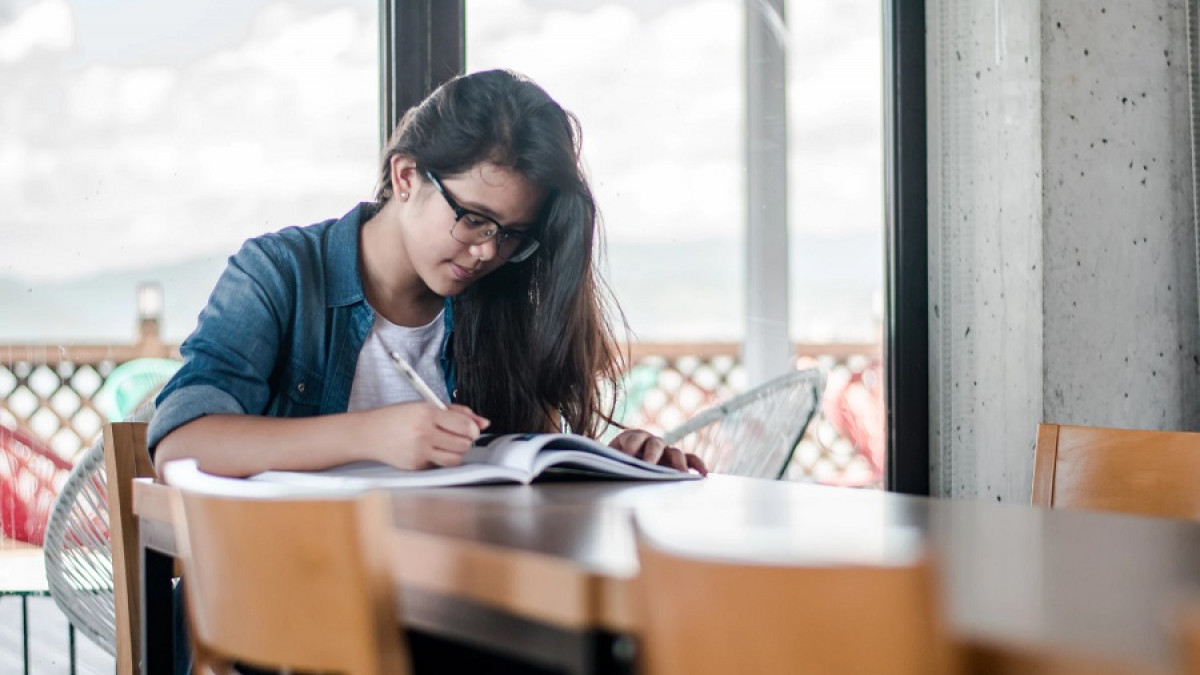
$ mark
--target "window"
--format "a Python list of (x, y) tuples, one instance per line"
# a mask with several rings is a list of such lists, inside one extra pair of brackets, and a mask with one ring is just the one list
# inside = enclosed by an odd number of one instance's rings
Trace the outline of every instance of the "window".
[[(673, 427), (693, 412), (746, 387), (736, 354), (745, 333), (744, 269), (746, 216), (745, 155), (745, 3), (734, 0), (683, 0), (582, 2), (578, 0), (478, 0), (467, 3), (467, 71), (504, 67), (528, 74), (581, 119), (584, 153), (608, 237), (607, 275), (633, 329), (635, 359), (626, 390), (636, 399), (625, 421), (657, 431)], [(789, 3), (786, 28), (789, 124), (790, 333), (793, 340), (831, 370), (829, 411), (839, 406), (850, 411), (817, 419), (801, 449), (797, 477), (834, 482), (880, 485), (883, 477), (883, 421), (879, 353), (883, 270), (882, 59), (880, 7), (874, 1)]]
[(91, 397), (117, 363), (103, 355), (74, 358), (81, 346), (97, 343), (128, 348), (138, 339), (137, 287), (147, 281), (162, 288), (161, 340), (175, 344), (188, 334), (228, 256), (247, 238), (286, 226), (340, 216), (373, 193), (379, 141), (377, 4), (368, 0), (217, 0), (201, 3), (163, 3), (152, 0), (19, 0), (0, 11), (0, 87), (5, 91), (0, 128), (0, 247), (4, 252), (0, 278), (0, 344), (34, 346), (7, 350), (0, 365), (0, 424), (30, 428), (68, 457), (93, 437), (109, 410)]

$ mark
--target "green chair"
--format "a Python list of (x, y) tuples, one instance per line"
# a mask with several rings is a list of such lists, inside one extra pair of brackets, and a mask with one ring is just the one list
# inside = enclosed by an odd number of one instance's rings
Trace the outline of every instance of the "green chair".
[(155, 395), (182, 365), (180, 361), (164, 358), (137, 358), (122, 364), (115, 368), (98, 391), (95, 397), (96, 407), (105, 414), (109, 422), (116, 422), (126, 420), (151, 397)]

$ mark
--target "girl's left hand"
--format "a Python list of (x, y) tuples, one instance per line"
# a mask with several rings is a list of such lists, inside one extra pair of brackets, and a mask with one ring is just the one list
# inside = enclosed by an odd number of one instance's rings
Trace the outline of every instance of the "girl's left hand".
[(702, 475), (707, 475), (708, 471), (702, 460), (696, 455), (684, 452), (678, 448), (668, 445), (660, 438), (645, 431), (629, 429), (622, 432), (610, 442), (610, 446), (622, 452), (654, 464), (658, 464), (684, 471), (695, 469)]

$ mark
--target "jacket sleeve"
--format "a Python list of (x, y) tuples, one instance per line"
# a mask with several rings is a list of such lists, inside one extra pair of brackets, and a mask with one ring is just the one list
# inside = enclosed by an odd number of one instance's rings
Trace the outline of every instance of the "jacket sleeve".
[(197, 327), (180, 347), (184, 363), (156, 399), (157, 410), (148, 430), (148, 445), (152, 455), (161, 439), (178, 427), (208, 414), (263, 414), (270, 400), (272, 374), (276, 371), (281, 343), (295, 303), (295, 291), (287, 281), (290, 277), (280, 272), (287, 267), (268, 236), (247, 241), (239, 251), (231, 257), (198, 318)]

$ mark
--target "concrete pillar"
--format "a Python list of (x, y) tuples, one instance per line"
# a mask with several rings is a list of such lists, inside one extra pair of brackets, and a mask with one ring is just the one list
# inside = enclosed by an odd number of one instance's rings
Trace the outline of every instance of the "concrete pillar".
[(1134, 0), (1124, 3), (1082, 3), (1075, 0), (929, 0), (931, 400), (931, 484), (936, 495), (1027, 502), (1030, 496), (1036, 423), (1043, 421), (1124, 427), (1191, 429), (1199, 425), (1197, 338), (1200, 331), (1192, 206), (1185, 11), (1178, 0)]
[(1045, 420), (1060, 423), (1158, 429), (1194, 429), (1200, 420), (1196, 361), (1198, 336), (1196, 254), (1193, 218), (1186, 17), (1184, 2), (1161, 0), (1109, 3), (1080, 3), (1069, 0), (1046, 0), (1043, 12), (1045, 181)]

